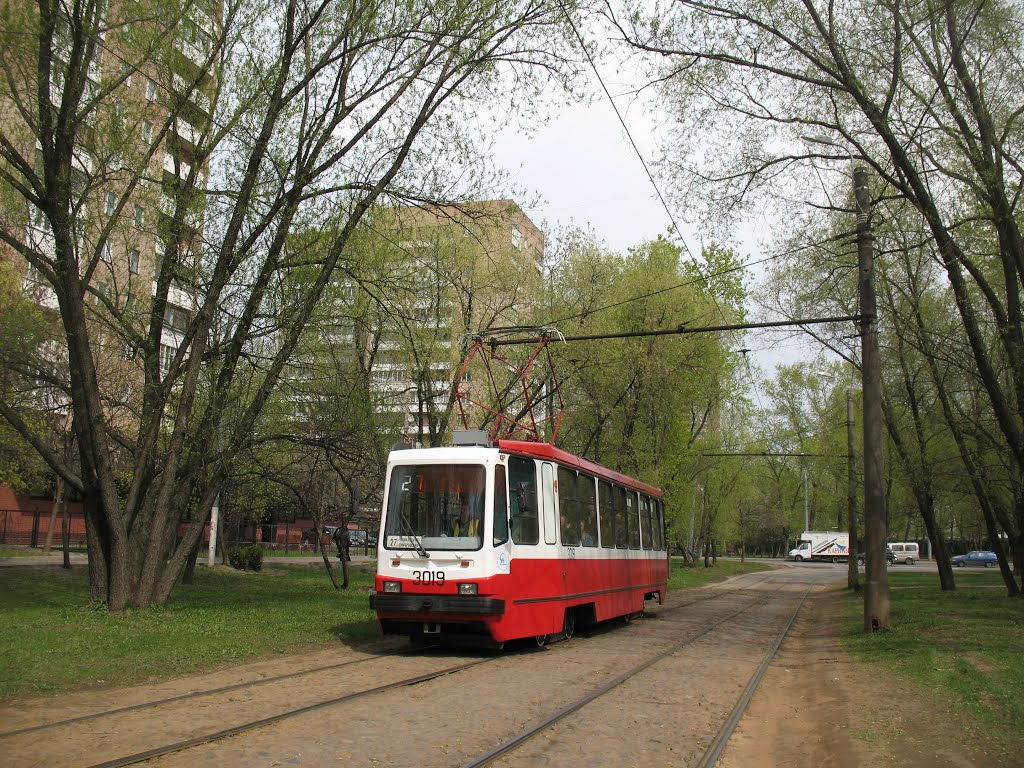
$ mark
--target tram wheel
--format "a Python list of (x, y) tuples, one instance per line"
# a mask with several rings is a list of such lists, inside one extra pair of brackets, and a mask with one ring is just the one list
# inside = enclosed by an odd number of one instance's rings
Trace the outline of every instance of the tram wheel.
[(632, 623), (636, 615), (635, 613), (628, 613), (622, 616), (624, 623), (628, 625)]
[(565, 612), (563, 625), (562, 636), (565, 641), (571, 639), (574, 633), (575, 625), (575, 615), (573, 609), (567, 609)]
[(548, 635), (539, 635), (534, 638), (537, 647), (542, 648), (546, 646), (548, 642)]

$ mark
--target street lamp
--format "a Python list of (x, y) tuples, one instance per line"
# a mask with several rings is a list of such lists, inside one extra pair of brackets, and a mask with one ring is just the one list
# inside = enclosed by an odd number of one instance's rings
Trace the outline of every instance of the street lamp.
[[(866, 632), (888, 630), (890, 609), (885, 550), (887, 535), (887, 520), (883, 482), (881, 383), (877, 328), (877, 306), (874, 285), (872, 234), (870, 224), (871, 206), (866, 167), (854, 161), (853, 182), (857, 219), (857, 236), (859, 279), (858, 284), (860, 324), (863, 409), (864, 459), (865, 575), (864, 626)], [(801, 136), (805, 142), (836, 147), (854, 158), (846, 147), (825, 136)]]

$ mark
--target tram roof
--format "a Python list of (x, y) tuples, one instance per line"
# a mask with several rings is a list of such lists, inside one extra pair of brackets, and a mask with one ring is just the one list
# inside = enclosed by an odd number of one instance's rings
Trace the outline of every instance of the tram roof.
[(505, 440), (498, 440), (497, 447), (502, 450), (517, 454), (558, 462), (592, 474), (602, 479), (610, 480), (660, 498), (664, 495), (659, 488), (613, 470), (544, 442)]

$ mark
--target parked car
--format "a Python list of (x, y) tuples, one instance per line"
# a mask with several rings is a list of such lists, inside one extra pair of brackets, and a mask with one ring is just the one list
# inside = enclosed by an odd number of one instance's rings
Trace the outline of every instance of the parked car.
[(991, 551), (971, 551), (964, 555), (960, 555), (952, 557), (952, 564), (957, 567), (976, 566), (991, 567), (997, 564), (997, 557), (995, 553)]
[[(325, 545), (329, 545), (332, 540), (333, 534), (338, 526), (322, 526), (320, 530), (321, 532), (321, 540)], [(304, 531), (302, 535), (301, 544), (309, 546), (314, 546), (316, 542), (316, 534), (314, 528), (309, 528)]]
[[(896, 556), (892, 549), (887, 548), (886, 557), (887, 565), (893, 565), (896, 561)], [(857, 556), (857, 563), (862, 566), (865, 564), (866, 558), (865, 553), (859, 553)]]

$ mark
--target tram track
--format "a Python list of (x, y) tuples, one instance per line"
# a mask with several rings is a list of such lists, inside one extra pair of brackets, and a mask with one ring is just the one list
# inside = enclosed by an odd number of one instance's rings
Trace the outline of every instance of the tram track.
[[(590, 704), (656, 664), (676, 654), (757, 605), (762, 604), (766, 599), (760, 599), (752, 602), (671, 646), (654, 656), (620, 674), (554, 713), (540, 720), (527, 729), (474, 759), (462, 764), (459, 768), (483, 768), (496, 762), (539, 734), (546, 731), (560, 721), (581, 710)], [(713, 765), (746, 708), (757, 686), (796, 619), (810, 589), (801, 596), (790, 618), (781, 631), (728, 718), (698, 764), (702, 768), (709, 768)], [(694, 603), (676, 606), (681, 608)]]
[(407, 655), (413, 652), (422, 652), (422, 648), (415, 651), (405, 650), (348, 660), (272, 676), (204, 689), (106, 710), (102, 710), (59, 720), (46, 722), (0, 732), (0, 739), (2, 739), (118, 715), (127, 714), (161, 706), (184, 702), (204, 697), (268, 685), (288, 680), (367, 663), (382, 658)]
[[(66, 740), (70, 731), (86, 724), (95, 725), (98, 720), (128, 717), (151, 710), (176, 707), (204, 698), (216, 698), (301, 678), (378, 662), (391, 663), (397, 658), (430, 659), (433, 649), (405, 649), (398, 652), (374, 655), (241, 682), (84, 714), (11, 730), (0, 733), (0, 747), (9, 757), (16, 753), (15, 749), (29, 737), (34, 741), (44, 732), (53, 740)], [(108, 768), (131, 765), (227, 738), (350, 701), (420, 684), (494, 661), (498, 657), (487, 657), (433, 668), (419, 674), (411, 675), (379, 685), (351, 690), (325, 699), (319, 697), (310, 703), (278, 711), (270, 715), (250, 720), (111, 759), (86, 763), (91, 768)]]
[[(658, 611), (658, 618), (669, 620), (660, 626), (669, 632), (660, 631), (658, 621), (644, 622), (652, 631), (646, 641), (648, 651), (658, 645), (658, 652), (623, 670), (612, 671), (606, 681), (586, 694), (562, 706), (516, 736), (487, 751), (466, 766), (486, 765), (492, 763), (570, 715), (640, 675), (646, 670), (728, 625), (741, 615), (770, 601), (771, 596), (751, 588), (763, 584), (763, 579), (753, 585), (744, 584), (732, 589), (719, 589), (695, 599), (663, 606)], [(196, 747), (227, 741), (232, 737), (265, 729), (277, 724), (360, 699), (367, 702), (363, 709), (388, 709), (391, 705), (377, 703), (397, 691), (409, 689), (493, 662), (507, 661), (506, 667), (516, 668), (517, 659), (537, 653), (537, 658), (557, 658), (549, 651), (555, 650), (569, 660), (574, 654), (574, 644), (570, 643), (542, 651), (528, 651), (473, 659), (465, 663), (451, 664), (376, 686), (363, 687), (325, 698), (321, 696), (310, 702), (222, 728), (177, 739), (170, 738), (165, 745), (136, 750), (123, 756), (97, 762), (95, 751), (91, 762), (83, 763), (93, 768), (111, 768), (151, 761), (178, 753), (189, 755)], [(149, 709), (157, 711), (204, 697), (213, 699), (209, 705), (220, 715), (217, 697), (245, 691), (250, 688), (327, 672), (350, 669), (378, 659), (390, 665), (396, 657), (415, 655), (410, 651), (348, 660), (274, 676), (196, 691), (9, 731), (0, 735), (0, 748), (13, 737), (50, 732), (56, 736), (62, 733), (60, 729)], [(716, 618), (689, 617), (690, 623), (709, 622), (685, 637), (669, 642), (663, 637), (678, 630), (668, 628), (685, 622), (672, 616), (675, 612), (696, 606), (712, 608)], [(745, 598), (742, 606), (732, 607), (728, 602), (736, 597)], [(634, 652), (613, 652), (612, 656), (628, 656)], [(599, 633), (592, 640), (607, 643)], [(784, 631), (776, 641), (775, 650), (782, 641)], [(786, 630), (796, 618), (796, 610)], [(423, 650), (414, 654), (422, 659)], [(620, 637), (634, 637), (628, 632)]]
[(481, 659), (469, 663), (457, 665), (415, 677), (364, 690), (352, 692), (247, 723), (201, 735), (179, 742), (158, 747), (134, 754), (90, 765), (89, 768), (119, 768), (224, 739), (281, 722), (288, 719), (304, 715), (331, 706), (380, 693), (423, 683), (486, 663), (489, 659)]
[[(519, 735), (463, 767), (488, 765), (526, 741), (628, 681), (659, 662), (689, 646), (746, 612), (769, 601), (770, 596), (756, 595), (739, 607), (632, 667), (616, 675), (586, 695), (546, 717)], [(283, 712), (273, 717), (222, 730), (189, 740), (114, 760), (95, 764), (88, 768), (118, 768), (147, 761), (156, 757), (182, 751), (264, 727), (320, 709), (367, 696), (395, 691), (400, 688), (425, 682), (500, 659), (508, 659), (508, 655), (478, 660), (417, 678), (326, 700), (310, 706)], [(743, 595), (749, 590), (743, 588), (718, 593), (705, 599), (677, 605), (671, 608), (684, 608), (700, 603)], [(564, 652), (571, 653), (572, 645), (563, 646)]]

